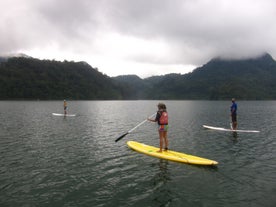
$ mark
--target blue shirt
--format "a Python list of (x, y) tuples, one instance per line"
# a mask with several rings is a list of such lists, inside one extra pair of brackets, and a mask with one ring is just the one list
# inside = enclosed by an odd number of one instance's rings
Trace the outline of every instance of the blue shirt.
[(237, 105), (234, 101), (231, 106), (230, 110), (232, 114), (236, 114), (237, 110)]

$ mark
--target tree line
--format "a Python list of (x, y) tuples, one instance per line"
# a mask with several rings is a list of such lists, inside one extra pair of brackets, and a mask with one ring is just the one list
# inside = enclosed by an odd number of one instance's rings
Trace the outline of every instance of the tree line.
[(267, 53), (257, 58), (242, 60), (225, 60), (218, 58), (213, 59), (201, 67), (197, 68), (192, 72), (184, 75), (178, 74), (171, 74), (160, 76), (155, 76), (143, 79), (135, 75), (120, 76), (111, 78), (84, 62), (41, 60), (33, 58), (17, 57), (5, 59), (0, 59), (0, 100), (32, 100), (36, 99), (45, 100), (58, 100), (62, 99), (81, 100), (136, 100), (140, 99), (151, 100), (169, 99), (174, 100), (222, 100), (234, 97), (245, 100), (276, 100), (276, 64), (272, 57)]

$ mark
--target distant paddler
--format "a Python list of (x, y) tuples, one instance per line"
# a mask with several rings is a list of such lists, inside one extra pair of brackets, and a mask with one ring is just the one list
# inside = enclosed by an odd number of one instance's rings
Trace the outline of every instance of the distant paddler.
[(67, 103), (65, 99), (63, 104), (64, 110), (64, 115), (68, 114), (67, 113)]
[(232, 126), (232, 130), (237, 130), (237, 105), (235, 101), (235, 98), (232, 98), (232, 104), (230, 108), (231, 116)]

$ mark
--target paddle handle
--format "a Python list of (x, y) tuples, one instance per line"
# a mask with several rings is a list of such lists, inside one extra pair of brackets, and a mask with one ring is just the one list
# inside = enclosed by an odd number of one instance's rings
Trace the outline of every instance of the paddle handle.
[[(148, 119), (144, 120), (144, 121), (140, 123), (132, 129), (127, 132), (130, 133), (143, 124), (147, 121), (149, 120)], [(157, 114), (155, 113), (153, 114), (148, 118), (151, 118), (155, 115)]]

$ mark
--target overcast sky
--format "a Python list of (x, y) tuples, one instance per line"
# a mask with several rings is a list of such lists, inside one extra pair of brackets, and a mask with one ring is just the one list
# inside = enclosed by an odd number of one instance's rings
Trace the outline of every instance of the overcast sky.
[(219, 56), (226, 58), (241, 58), (254, 57), (266, 52), (270, 53), (276, 59), (276, 0), (270, 0), (0, 0), (0, 55), (21, 52), (36, 58), (75, 61), (85, 61), (106, 75), (111, 76), (130, 74), (135, 74), (143, 78), (148, 76), (172, 73), (179, 73), (183, 74), (189, 72), (213, 58)]

